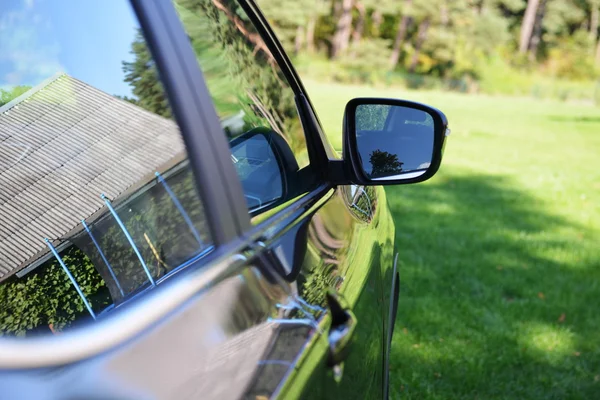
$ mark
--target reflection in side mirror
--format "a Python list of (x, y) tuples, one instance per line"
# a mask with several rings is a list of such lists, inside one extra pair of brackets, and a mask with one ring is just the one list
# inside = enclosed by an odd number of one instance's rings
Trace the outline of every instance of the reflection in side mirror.
[(289, 183), (297, 181), (298, 165), (291, 149), (283, 137), (270, 129), (262, 127), (257, 127), (237, 137), (230, 141), (231, 156), (234, 166), (241, 181), (248, 208), (251, 215), (264, 212), (268, 209), (275, 207), (290, 196), (295, 194), (296, 187)]
[(254, 134), (232, 144), (231, 150), (233, 163), (242, 183), (244, 193), (249, 210), (257, 210), (283, 197), (283, 181), (280, 166), (272, 147), (266, 135), (262, 134)]
[(353, 99), (346, 108), (346, 146), (360, 184), (376, 184), (412, 183), (427, 179), (436, 172), (440, 162), (444, 138), (447, 133), (447, 121), (444, 115), (436, 109), (416, 103), (390, 99)]
[(431, 163), (433, 153), (434, 133), (434, 125), (432, 117), (424, 111), (406, 107), (374, 104), (365, 104), (357, 106), (355, 114), (357, 146), (365, 174), (372, 180), (400, 179), (420, 176), (425, 172)]

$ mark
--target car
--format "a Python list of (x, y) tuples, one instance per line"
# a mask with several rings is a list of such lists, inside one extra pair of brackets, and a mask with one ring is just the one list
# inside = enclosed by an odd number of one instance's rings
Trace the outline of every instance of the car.
[(0, 218), (0, 329), (0, 398), (221, 398), (388, 398), (390, 349), (398, 305), (400, 282), (394, 226), (383, 186), (425, 182), (439, 169), (449, 125), (444, 113), (432, 107), (407, 100), (357, 97), (345, 106), (342, 155), (331, 146), (298, 74), (254, 0), (118, 0), (107, 6), (105, 2), (17, 3), (0, 7), (0, 15), (8, 15), (2, 40), (11, 44), (0, 73), (20, 93), (0, 107), (0, 176), (2, 211)]

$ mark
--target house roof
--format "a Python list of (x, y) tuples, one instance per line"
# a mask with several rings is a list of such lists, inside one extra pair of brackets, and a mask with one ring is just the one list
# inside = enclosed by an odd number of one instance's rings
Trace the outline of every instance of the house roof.
[(104, 203), (100, 197), (101, 192), (112, 200), (151, 180), (154, 173), (184, 156), (184, 146), (177, 126), (174, 122), (147, 111), (129, 102), (118, 99), (66, 74), (59, 74), (0, 108), (0, 282), (48, 253), (44, 238), (59, 238), (78, 229), (81, 219), (87, 219), (103, 211)]

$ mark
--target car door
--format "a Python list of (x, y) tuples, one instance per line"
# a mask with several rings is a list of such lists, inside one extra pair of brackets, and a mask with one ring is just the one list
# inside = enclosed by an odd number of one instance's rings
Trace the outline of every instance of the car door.
[[(67, 322), (61, 334), (0, 340), (0, 379), (7, 388), (1, 396), (39, 397), (43, 395), (109, 398), (250, 398), (381, 397), (384, 393), (388, 306), (383, 277), (391, 264), (393, 229), (382, 190), (355, 186), (335, 186), (327, 182), (323, 164), (334, 155), (319, 126), (300, 83), (254, 5), (243, 1), (175, 1), (132, 1), (143, 35), (135, 37), (132, 47), (138, 58), (125, 65), (143, 69), (142, 74), (126, 77), (131, 82), (151, 83), (151, 91), (133, 90), (134, 98), (111, 99), (106, 94), (94, 103), (91, 90), (80, 81), (66, 80), (55, 94), (45, 85), (44, 92), (57, 107), (49, 107), (38, 91), (25, 98), (39, 115), (75, 138), (82, 134), (77, 119), (59, 122), (58, 113), (65, 108), (85, 122), (86, 133), (104, 123), (119, 134), (105, 146), (120, 155), (113, 165), (123, 165), (129, 152), (122, 147), (136, 135), (155, 134), (156, 138), (142, 140), (147, 145), (137, 154), (122, 173), (138, 180), (117, 190), (117, 175), (104, 183), (113, 189), (105, 194), (96, 212), (78, 192), (65, 199), (90, 214), (91, 234), (85, 230), (86, 223), (56, 233), (49, 246), (65, 271), (82, 298), (63, 296), (56, 301), (90, 306), (90, 317)], [(74, 242), (86, 231), (98, 264), (92, 261), (114, 302), (109, 307), (79, 283), (90, 278), (61, 247)], [(13, 115), (11, 130), (34, 124), (37, 135), (44, 125), (31, 114)], [(114, 126), (76, 105), (104, 110), (110, 100)], [(161, 180), (179, 176), (173, 165), (193, 172), (173, 190)], [(120, 243), (130, 247), (127, 258), (108, 244), (121, 229)], [(356, 323), (346, 332), (339, 330), (338, 317), (353, 314)], [(161, 184), (165, 187), (161, 200), (138, 200)], [(139, 122), (148, 110), (165, 109), (165, 118)], [(71, 8), (74, 17), (92, 18), (94, 9)], [(185, 151), (161, 161), (155, 160), (174, 146)], [(126, 276), (129, 290), (122, 296), (115, 295), (123, 282)], [(181, 243), (205, 243), (191, 252)], [(94, 234), (106, 234), (107, 240), (97, 245)], [(99, 167), (91, 163), (79, 165), (85, 172)], [(114, 226), (103, 228), (103, 218), (113, 218)], [(245, 90), (231, 95), (233, 84)], [(182, 139), (170, 139), (176, 127)], [(53, 171), (60, 174), (62, 165), (56, 164)], [(249, 89), (266, 84), (264, 91)], [(51, 229), (37, 221), (37, 228)], [(30, 138), (21, 133), (22, 144)], [(89, 90), (81, 95), (73, 89)]]
[[(178, 14), (187, 33), (217, 107), (217, 114), (238, 116), (246, 110), (228, 110), (226, 96), (232, 91), (224, 88), (222, 76), (227, 68), (204, 58), (207, 48), (218, 49), (245, 67), (240, 71), (233, 67), (228, 77), (242, 76), (239, 83), (262, 115), (268, 114), (267, 125), (285, 139), (280, 146), (289, 145), (289, 156), (280, 158), (286, 160), (295, 158), (300, 170), (290, 181), (302, 181), (313, 175), (313, 183), (294, 188), (271, 206), (250, 208), (252, 219), (265, 250), (264, 257), (292, 288), (292, 301), (284, 306), (296, 319), (313, 321), (317, 328), (310, 331), (294, 369), (278, 387), (284, 399), (299, 394), (309, 397), (382, 397), (387, 376), (385, 362), (389, 297), (383, 284), (382, 276), (393, 263), (393, 228), (382, 189), (353, 186), (332, 186), (323, 172), (326, 162), (336, 154), (324, 135), (300, 81), (254, 2), (219, 1), (215, 2), (175, 1)], [(358, 320), (352, 339), (353, 345), (341, 369), (333, 368), (327, 348), (335, 333), (328, 310), (327, 294), (331, 289)], [(256, 194), (257, 187), (266, 187), (271, 178), (264, 177), (256, 181), (241, 173), (247, 204), (255, 204), (260, 197), (273, 198)], [(277, 371), (282, 375), (286, 369), (277, 363), (266, 363), (257, 374), (271, 376)], [(279, 203), (285, 203), (288, 212), (297, 211), (286, 219), (268, 218), (272, 213), (270, 207), (286, 213)], [(261, 91), (245, 74), (267, 80), (270, 90)], [(264, 356), (278, 361), (283, 350), (280, 344), (276, 344), (272, 353)], [(286, 124), (294, 112), (298, 109), (302, 130), (295, 124)], [(296, 107), (284, 108), (285, 97), (293, 92)], [(208, 43), (211, 29), (220, 30), (213, 43)], [(278, 105), (266, 111), (268, 102)], [(254, 394), (270, 395), (269, 391)], [(301, 144), (306, 140), (306, 152)], [(234, 148), (234, 158), (240, 163)], [(248, 46), (247, 52), (238, 49)], [(278, 78), (269, 80), (274, 74)]]

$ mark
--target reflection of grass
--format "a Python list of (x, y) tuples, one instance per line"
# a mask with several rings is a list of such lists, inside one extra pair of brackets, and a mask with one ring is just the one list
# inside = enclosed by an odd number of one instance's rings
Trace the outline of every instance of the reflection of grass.
[(388, 201), (395, 218), (397, 246), (400, 252), (401, 296), (391, 363), (392, 398), (596, 398), (600, 390), (600, 316), (597, 310), (600, 290), (600, 247), (597, 239), (600, 232), (600, 134), (600, 112), (593, 107), (564, 103), (515, 98), (475, 97), (446, 93), (379, 90), (373, 88), (309, 84), (309, 89), (322, 121), (338, 149), (340, 144), (341, 113), (347, 99), (356, 96), (397, 97), (425, 102), (440, 108), (448, 115), (452, 132), (441, 172), (428, 183), (387, 188)]

